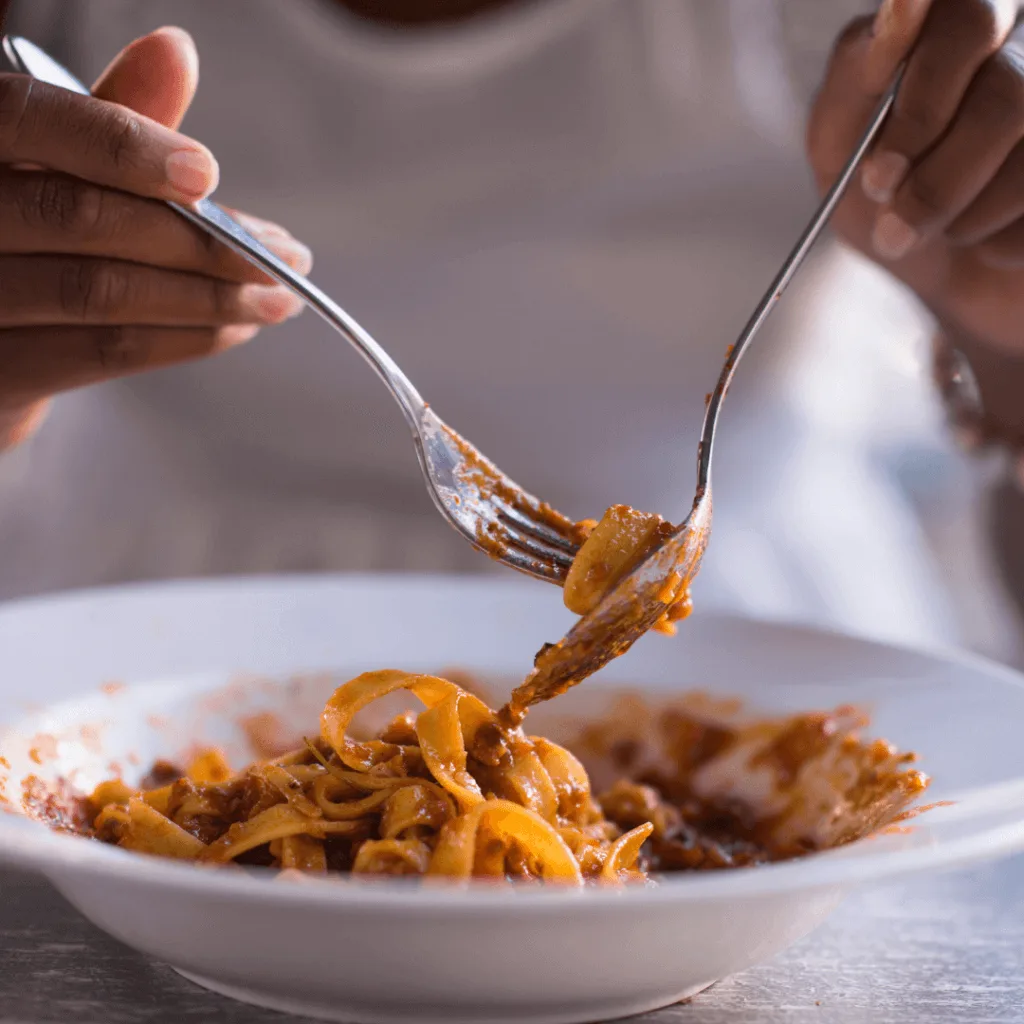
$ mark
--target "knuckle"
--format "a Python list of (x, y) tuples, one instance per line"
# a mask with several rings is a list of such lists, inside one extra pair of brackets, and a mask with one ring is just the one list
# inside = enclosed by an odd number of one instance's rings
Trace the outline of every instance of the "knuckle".
[(75, 179), (46, 175), (32, 182), (19, 203), (20, 210), (23, 220), (33, 227), (65, 235), (88, 237), (94, 235), (101, 221), (103, 212), (102, 190)]
[(30, 99), (34, 88), (32, 79), (23, 75), (0, 74), (0, 154), (15, 154), (22, 127), (30, 107)]
[(901, 152), (909, 151), (908, 155), (914, 156), (940, 135), (945, 125), (945, 118), (938, 108), (925, 98), (914, 97), (907, 100), (894, 111), (887, 134), (902, 140), (902, 144), (894, 147)]
[(913, 222), (918, 223), (940, 219), (949, 211), (950, 201), (945, 184), (935, 176), (914, 174), (905, 183), (900, 200), (900, 205)]
[(1005, 29), (1005, 19), (1001, 13), (999, 0), (958, 0), (960, 28), (967, 41), (978, 49), (986, 48), (991, 49), (998, 45)]
[(132, 289), (131, 275), (128, 268), (112, 262), (93, 260), (82, 260), (69, 264), (62, 276), (60, 295), (61, 305), (65, 313), (85, 321), (106, 321), (115, 319), (126, 311), (130, 305)]
[(113, 166), (121, 170), (133, 170), (138, 163), (142, 133), (142, 126), (137, 116), (125, 108), (105, 108), (98, 126), (103, 146)]
[(1024, 124), (1024, 66), (1017, 56), (1008, 51), (1004, 50), (994, 56), (987, 61), (979, 77), (979, 85), (983, 92), (985, 103), (991, 117), (1001, 122), (1012, 122), (1018, 126)]
[(945, 235), (946, 240), (952, 245), (958, 247), (970, 244), (974, 237), (976, 229), (971, 219), (962, 215), (946, 228)]
[(127, 372), (145, 363), (146, 357), (145, 332), (123, 326), (102, 327), (93, 332), (92, 354), (99, 368), (106, 373), (115, 374)]
[(211, 319), (218, 323), (228, 323), (237, 318), (237, 308), (238, 286), (217, 280), (210, 279), (205, 282), (207, 290), (207, 302)]
[(222, 264), (231, 258), (232, 252), (210, 232), (201, 230), (193, 230), (192, 235), (197, 251), (198, 261), (202, 267), (215, 267)]

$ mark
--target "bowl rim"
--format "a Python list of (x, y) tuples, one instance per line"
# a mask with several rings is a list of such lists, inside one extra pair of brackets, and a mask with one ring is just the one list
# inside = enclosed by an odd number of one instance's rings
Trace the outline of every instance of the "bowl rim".
[[(1020, 799), (990, 815), (976, 814), (981, 823), (973, 830), (933, 845), (862, 850), (849, 857), (850, 847), (810, 855), (792, 861), (730, 871), (667, 875), (654, 884), (613, 887), (499, 886), (485, 882), (423, 884), (419, 882), (310, 877), (299, 882), (278, 882), (270, 872), (229, 872), (139, 855), (74, 836), (61, 835), (14, 812), (0, 814), (0, 863), (42, 873), (59, 886), (63, 877), (87, 875), (134, 885), (150, 885), (184, 895), (215, 896), (268, 904), (407, 912), (413, 908), (471, 913), (499, 908), (506, 913), (608, 907), (634, 908), (736, 898), (759, 898), (825, 888), (841, 888), (938, 869), (948, 870), (1024, 850), (1024, 787)], [(227, 595), (254, 588), (361, 586), (368, 582), (423, 586), (454, 585), (463, 588), (494, 588), (498, 578), (486, 575), (407, 573), (325, 573), (183, 579), (78, 589), (0, 603), (0, 619), (26, 611), (93, 602), (114, 597), (145, 598), (176, 592), (179, 600), (196, 590)], [(918, 655), (987, 674), (1000, 683), (1024, 689), (1024, 674), (976, 654), (942, 647), (903, 645), (791, 620), (756, 617), (708, 607), (701, 616), (817, 637), (857, 642), (883, 652)], [(521, 588), (529, 584), (512, 581), (496, 585)]]

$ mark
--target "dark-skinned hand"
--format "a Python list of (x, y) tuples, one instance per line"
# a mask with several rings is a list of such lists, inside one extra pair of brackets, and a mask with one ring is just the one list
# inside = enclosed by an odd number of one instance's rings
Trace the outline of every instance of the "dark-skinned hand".
[(833, 225), (847, 242), (877, 262), (916, 292), (938, 319), (947, 336), (970, 358), (980, 381), (988, 413), (1002, 420), (1008, 434), (1024, 437), (1024, 34), (1017, 26), (1018, 0), (885, 0), (876, 17), (855, 20), (840, 37), (809, 123), (808, 154), (822, 190), (834, 180), (901, 62), (907, 60), (906, 73), (892, 113), (862, 171), (860, 186), (852, 188), (837, 213)]
[[(179, 29), (162, 29), (124, 49), (98, 81), (92, 98), (75, 95), (14, 74), (0, 74), (0, 449), (26, 438), (43, 417), (50, 397), (68, 389), (212, 355), (250, 339), (262, 325), (278, 323), (301, 311), (292, 295), (158, 201), (194, 202), (215, 188), (219, 170), (208, 149), (176, 131), (195, 93), (198, 61), (191, 39)], [(310, 252), (279, 226), (245, 217), (246, 226), (291, 265), (305, 272), (311, 264)]]

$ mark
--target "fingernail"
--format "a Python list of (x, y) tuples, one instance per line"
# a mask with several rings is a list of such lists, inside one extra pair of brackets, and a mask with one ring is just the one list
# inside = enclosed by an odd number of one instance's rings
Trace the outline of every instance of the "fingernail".
[(251, 234), (279, 256), (292, 267), (301, 273), (308, 274), (312, 268), (313, 262), (312, 252), (306, 245), (292, 237), (285, 229), (276, 224), (246, 214), (236, 213), (235, 218)]
[(194, 201), (204, 197), (215, 189), (219, 178), (219, 169), (216, 161), (210, 153), (202, 148), (176, 150), (167, 157), (165, 164), (165, 171), (168, 184), (187, 201)]
[(863, 167), (861, 179), (862, 188), (868, 198), (877, 203), (886, 203), (891, 201), (895, 192), (902, 182), (909, 168), (909, 160), (901, 154), (893, 152), (880, 152), (869, 159)]
[(183, 27), (172, 25), (166, 25), (154, 30), (153, 35), (160, 34), (173, 36), (184, 42), (194, 47), (194, 41), (192, 36)]
[(243, 344), (251, 340), (261, 329), (256, 325), (232, 325), (219, 330), (219, 340), (222, 347), (228, 348)]
[(918, 233), (895, 213), (885, 212), (878, 218), (873, 233), (873, 245), (878, 254), (888, 260), (899, 260), (909, 252), (918, 241)]
[(266, 323), (277, 324), (298, 315), (304, 307), (303, 301), (291, 292), (281, 287), (251, 284), (242, 286), (239, 292), (239, 312), (243, 318), (252, 317)]
[(279, 225), (245, 213), (236, 212), (232, 214), (237, 221), (251, 233), (262, 241), (268, 238), (291, 238), (289, 232)]
[(290, 266), (302, 274), (308, 274), (312, 268), (313, 262), (312, 254), (308, 247), (291, 237), (278, 237), (264, 239), (264, 244), (279, 256)]
[(275, 242), (270, 248), (284, 260), (289, 266), (303, 274), (308, 273), (313, 267), (313, 255), (302, 243), (290, 240), (286, 242)]

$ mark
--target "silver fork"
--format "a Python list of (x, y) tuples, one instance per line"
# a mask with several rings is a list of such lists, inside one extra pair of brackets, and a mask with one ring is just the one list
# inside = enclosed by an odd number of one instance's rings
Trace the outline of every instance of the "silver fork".
[[(190, 208), (170, 203), (177, 212), (216, 237), (304, 299), (361, 354), (387, 386), (408, 422), (430, 495), (446, 519), (474, 546), (515, 569), (552, 582), (562, 584), (583, 539), (576, 524), (514, 483), (432, 411), (394, 361), (354, 319), (312, 283), (282, 262), (215, 203), (206, 199)], [(503, 713), (515, 721), (528, 706), (569, 688), (626, 650), (680, 598), (698, 572), (709, 537), (712, 514), (711, 465), (714, 438), (721, 406), (737, 365), (825, 227), (886, 118), (902, 77), (902, 67), (850, 158), (729, 353), (706, 410), (699, 446), (697, 488), (690, 514), (653, 553), (613, 588), (558, 644), (546, 645), (537, 656), (534, 671), (516, 691)], [(85, 95), (90, 90), (43, 51), (23, 38), (6, 37), (3, 46), (16, 68), (39, 79)]]
[(637, 568), (616, 584), (596, 608), (582, 618), (559, 643), (545, 646), (536, 657), (534, 671), (514, 692), (501, 714), (510, 724), (519, 721), (528, 706), (561, 693), (630, 648), (683, 595), (698, 572), (708, 542), (712, 519), (711, 472), (714, 440), (722, 404), (738, 364), (822, 232), (883, 125), (895, 99), (905, 69), (901, 66), (844, 168), (818, 208), (733, 346), (729, 349), (718, 382), (707, 403), (699, 445), (696, 495), (689, 516)]
[[(400, 368), (367, 331), (325, 293), (278, 258), (213, 201), (206, 199), (190, 207), (169, 203), (178, 213), (214, 236), (304, 299), (329, 325), (339, 332), (373, 368), (399, 405), (412, 432), (416, 452), (431, 498), (444, 517), (474, 546), (503, 563), (528, 574), (561, 585), (583, 538), (574, 522), (521, 488), (435, 414)], [(41, 81), (87, 95), (89, 88), (38, 47), (21, 37), (4, 37), (4, 49), (15, 67)]]

